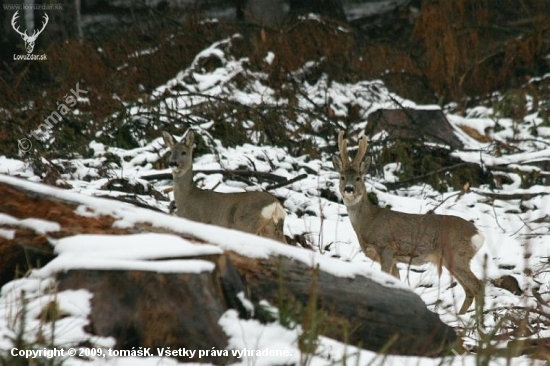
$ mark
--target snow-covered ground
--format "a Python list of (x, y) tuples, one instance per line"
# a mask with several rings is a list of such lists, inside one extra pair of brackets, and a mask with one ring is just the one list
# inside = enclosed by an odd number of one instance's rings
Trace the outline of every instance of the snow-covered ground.
[[(440, 193), (425, 185), (417, 185), (395, 191), (388, 191), (383, 184), (394, 180), (395, 163), (385, 167), (385, 177), (366, 176), (367, 189), (377, 194), (381, 206), (389, 205), (396, 211), (424, 213), (437, 206), (436, 213), (460, 216), (475, 223), (484, 233), (486, 242), (471, 263), (474, 274), (486, 281), (484, 315), (476, 318), (473, 310), (461, 317), (456, 313), (464, 298), (463, 290), (445, 269), (440, 278), (432, 265), (410, 268), (405, 264), (399, 264), (402, 284), (379, 272), (381, 267), (366, 257), (361, 251), (343, 205), (324, 198), (320, 191), (327, 190), (338, 196), (338, 179), (327, 153), (316, 159), (306, 156), (293, 156), (282, 147), (247, 144), (231, 148), (210, 136), (213, 121), (206, 120), (192, 127), (210, 143), (210, 153), (195, 158), (196, 170), (243, 169), (273, 173), (290, 179), (300, 174), (308, 174), (304, 180), (270, 191), (283, 200), (288, 215), (284, 230), (289, 237), (305, 234), (314, 251), (287, 246), (235, 232), (194, 223), (153, 211), (137, 210), (127, 204), (87, 198), (98, 195), (119, 196), (125, 193), (102, 188), (112, 178), (122, 178), (146, 186), (145, 175), (170, 172), (153, 168), (167, 150), (160, 136), (151, 136), (140, 148), (125, 150), (91, 141), (92, 158), (58, 160), (68, 171), (61, 178), (73, 188), (66, 191), (55, 190), (55, 194), (66, 195), (83, 203), (82, 215), (108, 213), (118, 218), (115, 225), (122, 227), (146, 220), (203, 238), (209, 245), (197, 245), (180, 238), (166, 235), (160, 240), (150, 237), (158, 234), (146, 234), (117, 237), (82, 235), (61, 239), (54, 244), (58, 257), (43, 268), (32, 271), (28, 277), (12, 281), (3, 287), (0, 297), (0, 353), (9, 352), (21, 321), (20, 311), (26, 302), (25, 337), (30, 344), (40, 335), (59, 347), (71, 347), (86, 340), (103, 351), (113, 346), (113, 340), (89, 335), (84, 331), (92, 295), (84, 290), (55, 292), (54, 273), (71, 268), (128, 269), (162, 272), (187, 271), (211, 271), (213, 266), (203, 261), (163, 261), (167, 257), (185, 257), (230, 249), (260, 256), (270, 252), (282, 253), (310, 263), (314, 259), (326, 270), (345, 277), (360, 273), (393, 286), (405, 286), (420, 295), (430, 310), (436, 312), (444, 322), (461, 331), (466, 346), (475, 346), (482, 333), (489, 333), (505, 316), (526, 314), (520, 308), (534, 308), (550, 316), (549, 306), (533, 297), (533, 288), (544, 302), (550, 301), (550, 231), (550, 186), (543, 184), (521, 189), (521, 177), (512, 171), (506, 173), (511, 183), (494, 190), (481, 185), (454, 199), (457, 192)], [(153, 98), (172, 93), (165, 105), (188, 115), (193, 115), (193, 107), (215, 95), (257, 108), (287, 103), (261, 81), (265, 75), (247, 70), (247, 60), (232, 58), (228, 39), (214, 44), (199, 54), (195, 63), (155, 91)], [(541, 170), (531, 163), (550, 158), (550, 128), (537, 126), (543, 122), (535, 112), (520, 123), (496, 116), (490, 108), (478, 107), (463, 115), (446, 114), (466, 149), (453, 153), (463, 160), (488, 166), (505, 165), (511, 168)], [(390, 93), (377, 81), (342, 84), (322, 78), (313, 86), (303, 82), (300, 102), (305, 110), (330, 101), (335, 115), (345, 115), (349, 104), (359, 105), (364, 119), (352, 127), (353, 139), (365, 127), (368, 114), (379, 108), (435, 108), (431, 106), (419, 106)], [(276, 349), (289, 352), (280, 357), (248, 356), (239, 359), (242, 365), (299, 364), (301, 360), (296, 340), (301, 328), (290, 330), (275, 323), (263, 325), (254, 320), (240, 320), (234, 311), (228, 311), (219, 322), (230, 338), (228, 350)], [(310, 359), (311, 365), (328, 365), (346, 360), (346, 364), (476, 364), (476, 355), (459, 355), (443, 359), (385, 356), (359, 349), (322, 337), (318, 350)], [(176, 360), (165, 357), (110, 357), (66, 358), (64, 365), (177, 365)], [(195, 177), (201, 188), (227, 192), (262, 189), (267, 185), (251, 187), (241, 182), (223, 179), (222, 174), (199, 174)], [(37, 182), (41, 180), (23, 161), (0, 156), (0, 173)], [(510, 138), (518, 152), (512, 155), (498, 155), (493, 143), (479, 143), (458, 127), (467, 126), (489, 136), (491, 140), (509, 144)], [(0, 213), (0, 225), (23, 225), (41, 233), (56, 230), (59, 223), (19, 219)], [(53, 335), (40, 321), (40, 312), (50, 301), (57, 301), (59, 308), (68, 315), (57, 322)], [(518, 297), (490, 282), (505, 275), (513, 275), (524, 292)], [(550, 336), (548, 321), (532, 314), (528, 327), (533, 338)], [(223, 65), (207, 73), (198, 66), (200, 58), (216, 56)], [(335, 146), (335, 136), (312, 135), (302, 137), (313, 139), (320, 147)], [(142, 201), (167, 213), (168, 203), (143, 194)], [(490, 198), (494, 194), (532, 194), (523, 200)], [(108, 155), (118, 156), (121, 161), (105, 174), (104, 163)], [(244, 75), (249, 84), (237, 90), (232, 81), (236, 75)], [(498, 333), (510, 332), (516, 323), (506, 321), (498, 325)], [(293, 133), (303, 117), (298, 114), (296, 121), (288, 121), (288, 132)], [(512, 359), (513, 364), (534, 364), (533, 360), (524, 357)], [(168, 180), (153, 182), (159, 192), (172, 183)], [(12, 238), (14, 233), (8, 229), (0, 229), (0, 236)], [(506, 339), (493, 341), (497, 347), (506, 347)], [(310, 124), (318, 130), (324, 121), (316, 120)], [(506, 364), (508, 360), (495, 358), (495, 362)], [(129, 112), (139, 114), (139, 108), (132, 107)], [(0, 176), (0, 181), (12, 181), (10, 177)], [(150, 246), (152, 240), (166, 244)], [(473, 327), (474, 317), (479, 327)]]

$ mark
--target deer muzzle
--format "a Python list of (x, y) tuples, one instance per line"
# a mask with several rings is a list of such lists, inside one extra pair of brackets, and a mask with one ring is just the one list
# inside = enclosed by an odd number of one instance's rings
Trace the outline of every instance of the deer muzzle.
[(349, 186), (349, 185), (344, 187), (344, 193), (347, 194), (351, 194), (355, 192), (355, 190), (353, 186)]

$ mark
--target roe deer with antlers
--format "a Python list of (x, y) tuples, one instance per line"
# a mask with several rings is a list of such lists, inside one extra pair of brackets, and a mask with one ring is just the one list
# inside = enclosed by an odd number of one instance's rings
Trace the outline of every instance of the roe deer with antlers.
[(286, 216), (284, 209), (277, 198), (268, 193), (262, 192), (223, 193), (205, 190), (196, 187), (193, 181), (193, 155), (194, 133), (190, 128), (180, 142), (176, 142), (172, 135), (166, 132), (162, 133), (163, 139), (171, 151), (169, 165), (172, 169), (174, 184), (174, 193), (177, 211), (177, 215), (191, 220), (234, 229), (262, 236), (286, 243), (283, 232), (284, 220)]
[(464, 315), (481, 289), (481, 284), (470, 268), (470, 261), (484, 243), (484, 237), (472, 223), (456, 216), (429, 214), (411, 214), (394, 211), (376, 206), (369, 201), (363, 179), (370, 165), (371, 158), (366, 155), (368, 144), (365, 136), (361, 137), (357, 153), (353, 161), (348, 158), (347, 145), (343, 130), (338, 137), (338, 144), (340, 155), (333, 156), (333, 165), (340, 175), (339, 189), (348, 212), (352, 226), (357, 235), (360, 246), (367, 257), (380, 263), (382, 270), (399, 278), (396, 261), (416, 265), (433, 262), (437, 267), (441, 276), (441, 266), (446, 267), (463, 287), (466, 297), (459, 312)]

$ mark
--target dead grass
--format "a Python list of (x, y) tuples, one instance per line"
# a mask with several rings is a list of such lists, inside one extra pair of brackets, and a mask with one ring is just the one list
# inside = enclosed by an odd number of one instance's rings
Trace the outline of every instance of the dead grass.
[[(160, 128), (176, 134), (188, 127), (206, 120), (214, 121), (213, 136), (222, 139), (227, 146), (250, 142), (250, 133), (245, 126), (251, 120), (263, 143), (287, 147), (290, 153), (317, 156), (319, 151), (312, 141), (300, 139), (301, 135), (335, 136), (342, 126), (352, 126), (364, 118), (356, 106), (350, 104), (346, 116), (336, 116), (327, 99), (326, 105), (312, 105), (308, 110), (298, 109), (297, 96), (302, 83), (314, 84), (323, 76), (329, 81), (350, 82), (381, 79), (394, 93), (426, 104), (441, 101), (486, 93), (525, 81), (525, 77), (543, 70), (542, 57), (549, 52), (548, 6), (534, 0), (523, 1), (524, 8), (517, 15), (492, 7), (488, 1), (461, 0), (454, 2), (425, 1), (412, 34), (403, 31), (399, 40), (375, 39), (337, 21), (300, 18), (289, 21), (280, 29), (265, 29), (252, 25), (225, 21), (203, 22), (198, 13), (190, 16), (182, 23), (168, 22), (153, 13), (147, 22), (128, 27), (117, 33), (98, 40), (87, 40), (83, 42), (52, 43), (45, 51), (49, 61), (14, 64), (13, 69), (0, 72), (0, 104), (8, 108), (0, 111), (0, 151), (9, 156), (18, 156), (17, 138), (26, 136), (43, 122), (77, 83), (88, 91), (89, 103), (78, 103), (79, 114), (69, 113), (55, 128), (55, 140), (35, 143), (36, 152), (50, 159), (72, 155), (90, 156), (89, 142), (93, 140), (122, 148), (134, 148), (158, 135)], [(216, 42), (236, 35), (241, 35), (232, 39), (230, 53), (236, 59), (247, 58), (247, 72), (261, 71), (269, 76), (262, 82), (288, 101), (284, 106), (246, 106), (222, 97), (212, 99), (193, 109), (193, 116), (183, 115), (176, 109), (163, 109), (167, 96), (151, 100), (151, 92), (189, 66), (197, 53)], [(197, 70), (210, 71), (220, 66), (220, 61), (213, 57), (205, 57), (197, 66)], [(511, 106), (502, 105), (500, 109), (518, 116), (526, 113), (512, 97)], [(231, 79), (236, 89), (244, 89), (250, 81), (244, 72)], [(292, 136), (286, 130), (288, 121), (295, 121), (300, 114), (306, 118)], [(311, 61), (318, 62), (299, 75), (292, 74)], [(537, 86), (527, 93), (540, 99), (542, 106), (545, 97), (536, 95)], [(268, 51), (276, 56), (271, 64), (264, 61)], [(313, 128), (312, 121), (323, 121), (322, 127)], [(139, 113), (130, 113), (130, 108), (139, 109)], [(510, 6), (515, 0), (506, 0)]]
[(488, 93), (498, 89), (520, 85), (530, 76), (545, 67), (544, 57), (550, 50), (549, 36), (550, 32), (550, 5), (546, 2), (531, 0), (522, 1), (520, 6), (516, 0), (500, 1), (498, 9), (490, 0), (459, 0), (454, 2), (428, 1), (423, 2), (421, 15), (415, 25), (413, 37), (425, 51), (419, 60), (432, 88), (443, 98), (456, 100), (468, 95), (478, 95)]

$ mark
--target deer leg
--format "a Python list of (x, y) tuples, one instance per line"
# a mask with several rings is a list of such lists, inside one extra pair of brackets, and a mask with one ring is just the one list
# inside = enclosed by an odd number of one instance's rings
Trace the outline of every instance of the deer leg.
[(463, 288), (465, 292), (465, 299), (460, 309), (459, 314), (465, 314), (471, 305), (473, 301), (480, 292), (481, 288), (481, 284), (478, 278), (471, 272), (470, 268), (463, 268), (455, 266), (450, 268), (446, 266)]
[(391, 274), (395, 277), (399, 279), (400, 279), (400, 276), (399, 271), (397, 267), (395, 262), (394, 262), (392, 267), (391, 270)]
[(261, 227), (256, 231), (256, 235), (269, 238), (286, 244), (286, 238), (285, 240), (283, 229), (284, 221), (280, 220), (276, 223), (273, 221), (269, 220)]
[(274, 234), (275, 240), (279, 241), (283, 243), (287, 244), (286, 239), (284, 235), (284, 231), (283, 224), (284, 226), (284, 221), (280, 220), (279, 222), (273, 224), (274, 226)]
[(395, 264), (393, 250), (387, 247), (382, 249), (379, 253), (380, 260), (381, 266), (382, 271), (390, 274), (394, 276), (399, 279), (400, 279), (399, 273)]
[(255, 226), (259, 227), (255, 234), (261, 236), (269, 238), (286, 244), (286, 240), (284, 234), (284, 221), (286, 214), (282, 206), (278, 202), (274, 202), (262, 208), (261, 214), (256, 225)]

